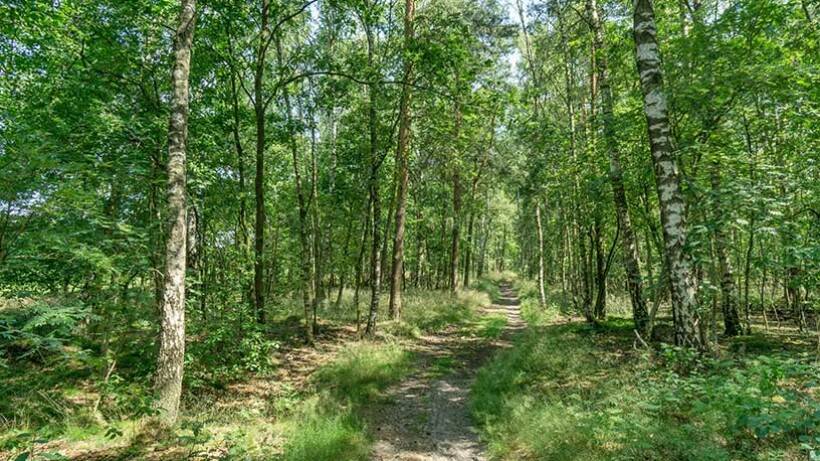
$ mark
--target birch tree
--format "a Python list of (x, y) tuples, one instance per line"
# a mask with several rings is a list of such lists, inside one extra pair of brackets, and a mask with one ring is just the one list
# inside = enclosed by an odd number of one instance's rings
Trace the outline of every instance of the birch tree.
[(186, 173), (186, 149), (188, 129), (189, 97), (189, 81), (191, 54), (195, 23), (196, 0), (182, 0), (178, 22), (173, 41), (173, 53), (174, 57), (172, 74), (173, 86), (168, 142), (169, 157), (168, 164), (168, 188), (169, 228), (166, 246), (166, 262), (165, 281), (161, 309), (161, 320), (155, 386), (158, 397), (155, 405), (159, 412), (159, 419), (164, 426), (173, 426), (178, 417), (182, 386), (185, 349), (185, 291), (187, 242)]
[(676, 344), (702, 350), (706, 348), (696, 296), (696, 287), (690, 256), (686, 251), (686, 207), (681, 188), (681, 175), (676, 156), (676, 149), (672, 137), (667, 100), (664, 88), (654, 9), (651, 0), (636, 0), (634, 4), (633, 30), (636, 49), (636, 61), (640, 82), (660, 211), (664, 243), (664, 256), (668, 274), (671, 294)]

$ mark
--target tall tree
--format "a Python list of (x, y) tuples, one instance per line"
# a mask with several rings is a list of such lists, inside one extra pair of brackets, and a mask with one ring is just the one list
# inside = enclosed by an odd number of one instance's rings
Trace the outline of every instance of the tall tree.
[(676, 344), (703, 350), (708, 346), (704, 338), (696, 296), (696, 285), (691, 263), (691, 257), (686, 251), (686, 207), (681, 188), (681, 175), (675, 155), (676, 149), (672, 139), (666, 94), (664, 90), (660, 51), (658, 44), (655, 14), (651, 0), (636, 0), (634, 4), (633, 30), (636, 49), (636, 59), (643, 97), (644, 110), (647, 126), (663, 231), (665, 259), (671, 292)]
[(412, 92), (414, 61), (412, 53), (415, 13), (415, 0), (406, 0), (404, 20), (404, 54), (403, 58), (404, 78), (400, 103), (398, 142), (396, 154), (398, 182), (397, 201), (395, 224), (389, 306), (389, 318), (394, 319), (401, 319), (401, 294), (404, 275), (404, 243), (409, 173), (409, 164), (408, 160), (411, 130)]
[(609, 80), (609, 65), (603, 29), (596, 0), (587, 0), (587, 12), (594, 39), (594, 47), (597, 53), (594, 63), (597, 68), (597, 78), (602, 102), (602, 128), (605, 148), (608, 152), (610, 165), (609, 176), (621, 234), (621, 248), (624, 265), (627, 275), (627, 287), (629, 292), (635, 328), (640, 332), (645, 330), (648, 317), (646, 305), (643, 296), (643, 285), (636, 239), (629, 213), (622, 172), (620, 154), (613, 130), (614, 102), (612, 87)]
[(534, 204), (535, 208), (535, 214), (537, 230), (538, 266), (537, 282), (538, 288), (538, 297), (539, 305), (542, 309), (546, 307), (546, 301), (544, 273), (545, 272), (544, 263), (544, 240), (542, 219), (540, 205), (536, 200)]
[(265, 295), (264, 291), (265, 271), (265, 238), (266, 222), (265, 197), (265, 151), (266, 147), (265, 116), (267, 102), (263, 93), (263, 86), (265, 73), (267, 52), (272, 38), (269, 26), (270, 0), (261, 0), (261, 7), (259, 43), (255, 51), (255, 59), (253, 95), (253, 107), (256, 127), (255, 178), (254, 186), (256, 215), (254, 231), (254, 307), (258, 323), (265, 324)]
[(156, 407), (160, 411), (159, 420), (166, 426), (174, 425), (178, 417), (182, 387), (185, 346), (185, 298), (187, 209), (186, 204), (186, 149), (188, 130), (189, 98), (189, 80), (192, 45), (195, 25), (196, 0), (182, 0), (177, 27), (173, 40), (172, 103), (168, 140), (169, 157), (167, 166), (168, 186), (169, 229), (166, 245), (166, 269), (161, 314), (161, 321), (155, 387), (158, 396)]
[[(374, 337), (376, 332), (381, 290), (381, 231), (380, 227), (381, 213), (381, 205), (379, 173), (383, 158), (378, 153), (377, 98), (378, 84), (372, 81), (367, 84), (368, 99), (369, 167), (370, 172), (368, 183), (371, 217), (371, 247), (370, 270), (371, 296), (365, 333), (369, 337)], [(376, 41), (375, 26), (372, 22), (378, 0), (364, 2), (368, 10), (364, 13), (367, 18), (363, 20), (365, 29), (367, 44), (367, 65), (370, 72), (375, 72), (375, 53)]]

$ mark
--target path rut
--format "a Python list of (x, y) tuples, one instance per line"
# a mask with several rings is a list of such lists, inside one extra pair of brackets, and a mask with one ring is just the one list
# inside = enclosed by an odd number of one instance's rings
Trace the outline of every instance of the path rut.
[(498, 302), (483, 310), (484, 315), (505, 314), (507, 322), (501, 335), (494, 340), (464, 335), (460, 328), (454, 327), (437, 334), (422, 337), (413, 350), (417, 358), (413, 375), (387, 390), (385, 402), (372, 408), (368, 419), (376, 440), (372, 461), (484, 461), (483, 448), (472, 425), (469, 413), (469, 388), (477, 370), (499, 349), (509, 346), (512, 335), (525, 326), (520, 314), (518, 297), (509, 285), (501, 285), (502, 297)]

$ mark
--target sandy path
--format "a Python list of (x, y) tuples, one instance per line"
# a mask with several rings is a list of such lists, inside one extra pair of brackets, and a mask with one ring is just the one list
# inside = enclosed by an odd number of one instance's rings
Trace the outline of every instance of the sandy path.
[(449, 329), (437, 334), (423, 337), (412, 350), (416, 355), (415, 374), (387, 390), (386, 403), (374, 406), (368, 413), (370, 427), (376, 438), (373, 461), (460, 461), (487, 460), (482, 454), (483, 449), (473, 428), (469, 413), (469, 388), (478, 368), (500, 348), (508, 346), (511, 335), (525, 326), (520, 316), (517, 296), (508, 285), (503, 285), (501, 289), (502, 297), (498, 304), (494, 304), (484, 310), (485, 315), (504, 314), (508, 320), (500, 339), (494, 340), (462, 335), (458, 328)]

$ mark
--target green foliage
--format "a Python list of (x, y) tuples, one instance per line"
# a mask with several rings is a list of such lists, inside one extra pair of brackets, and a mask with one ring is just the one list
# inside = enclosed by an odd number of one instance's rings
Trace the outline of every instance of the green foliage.
[(263, 329), (252, 324), (237, 337), (234, 325), (222, 324), (207, 332), (202, 341), (192, 343), (186, 358), (188, 362), (188, 372), (186, 377), (191, 387), (196, 388), (206, 385), (221, 385), (225, 383), (243, 379), (249, 373), (265, 374), (273, 371), (272, 355), (279, 347), (279, 341), (269, 338)]
[(42, 361), (47, 355), (60, 352), (65, 344), (78, 332), (80, 327), (95, 319), (89, 308), (77, 300), (68, 298), (41, 299), (31, 302), (21, 302), (18, 309), (10, 308), (4, 309), (0, 308), (0, 356), (7, 360), (13, 358), (18, 360), (36, 358)]

